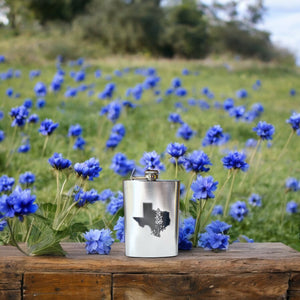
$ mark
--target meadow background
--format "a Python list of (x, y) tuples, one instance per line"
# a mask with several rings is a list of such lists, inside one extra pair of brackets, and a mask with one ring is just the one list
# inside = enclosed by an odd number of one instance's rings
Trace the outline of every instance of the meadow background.
[[(168, 144), (177, 142), (186, 144), (188, 154), (195, 150), (202, 150), (211, 158), (212, 166), (207, 175), (212, 175), (219, 183), (219, 189), (226, 180), (227, 172), (220, 160), (230, 151), (235, 150), (246, 152), (248, 163), (255, 148), (245, 146), (248, 139), (259, 139), (253, 129), (260, 120), (274, 125), (275, 133), (272, 140), (262, 142), (247, 172), (238, 172), (230, 199), (230, 205), (238, 201), (246, 201), (249, 212), (240, 223), (229, 216), (209, 216), (209, 220), (221, 219), (232, 225), (231, 231), (232, 241), (240, 235), (244, 235), (256, 242), (282, 242), (300, 251), (300, 228), (299, 207), (297, 213), (288, 213), (285, 206), (290, 200), (300, 204), (299, 191), (292, 191), (286, 188), (286, 180), (291, 177), (300, 181), (300, 164), (299, 157), (300, 137), (294, 134), (285, 149), (285, 146), (292, 131), (290, 124), (285, 123), (294, 111), (299, 113), (299, 69), (291, 63), (290, 56), (265, 62), (249, 57), (215, 53), (203, 59), (169, 58), (158, 57), (150, 53), (111, 55), (106, 48), (87, 40), (80, 40), (52, 27), (47, 31), (23, 32), (18, 36), (6, 28), (1, 30), (0, 53), (5, 58), (0, 64), (0, 98), (3, 117), (0, 121), (0, 128), (6, 136), (0, 143), (0, 163), (1, 175), (5, 174), (18, 180), (20, 174), (29, 171), (35, 174), (36, 180), (32, 189), (38, 204), (54, 202), (56, 190), (56, 180), (48, 159), (56, 152), (71, 160), (73, 165), (93, 157), (98, 158), (102, 169), (100, 177), (88, 183), (89, 188), (95, 188), (99, 193), (107, 188), (116, 193), (122, 190), (122, 181), (131, 175), (120, 176), (111, 169), (112, 160), (116, 153), (123, 153), (139, 167), (141, 158), (145, 152), (157, 151), (166, 170), (160, 172), (160, 179), (175, 179), (175, 169), (165, 151)], [(122, 215), (122, 208), (115, 217), (104, 211), (107, 203), (99, 202), (82, 210), (75, 218), (85, 224), (85, 228), (100, 228), (107, 225), (112, 229), (118, 215)], [(39, 122), (35, 124), (28, 124), (20, 128), (11, 126), (12, 120), (9, 114), (12, 108), (22, 105), (27, 100), (31, 100), (30, 114), (38, 114)], [(232, 117), (224, 108), (224, 101), (232, 97), (235, 107), (242, 106), (249, 112), (254, 104), (260, 103), (263, 107), (263, 112), (252, 120)], [(202, 147), (202, 141), (208, 129), (219, 124), (230, 137), (227, 143), (219, 146)], [(130, 101), (135, 107), (123, 106), (119, 118), (113, 122), (99, 112), (112, 101), (120, 102)], [(195, 135), (187, 141), (176, 135), (180, 125), (169, 122), (169, 113), (179, 113), (183, 121), (195, 131)], [(126, 130), (125, 136), (115, 148), (108, 148), (106, 144), (114, 124), (123, 124)], [(83, 129), (82, 136), (86, 143), (83, 150), (73, 149), (74, 140), (67, 136), (70, 126), (78, 123)], [(60, 125), (51, 136), (44, 152), (45, 137), (38, 132), (40, 122), (47, 118)], [(174, 78), (179, 78), (187, 95), (166, 94)], [(103, 99), (99, 96), (108, 83), (115, 83), (115, 90), (112, 97)], [(247, 201), (252, 192), (262, 197), (262, 207), (253, 207)], [(47, 85), (47, 94), (43, 97), (38, 97), (33, 89), (39, 81)], [(134, 88), (139, 83), (142, 87), (142, 97), (138, 100), (128, 93), (128, 88)], [(230, 187), (228, 182), (215, 203), (224, 206)], [(57, 91), (51, 89), (51, 84), (58, 71), (64, 80)], [(187, 187), (191, 176), (180, 168), (178, 178)], [(153, 87), (144, 84), (154, 75), (158, 79)], [(82, 241), (82, 233), (75, 233), (70, 240)], [(29, 145), (29, 152), (18, 152), (20, 145)], [(2, 243), (7, 242), (7, 232), (0, 232)], [(80, 72), (84, 72), (84, 79), (80, 80), (74, 76)], [(41, 98), (45, 99), (45, 107), (37, 107)], [(74, 96), (67, 95), (71, 89), (76, 92)], [(21, 234), (18, 239), (25, 240)]]

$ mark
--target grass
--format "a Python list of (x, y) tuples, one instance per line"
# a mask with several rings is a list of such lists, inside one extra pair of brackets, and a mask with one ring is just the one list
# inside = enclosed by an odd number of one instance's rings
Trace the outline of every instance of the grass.
[[(262, 196), (262, 207), (252, 207), (247, 203), (249, 214), (242, 222), (238, 222), (227, 216), (223, 218), (232, 225), (232, 236), (245, 235), (257, 242), (282, 242), (300, 251), (300, 221), (299, 214), (286, 214), (285, 203), (294, 199), (300, 207), (299, 192), (285, 192), (285, 180), (289, 177), (295, 177), (299, 180), (300, 163), (299, 156), (300, 138), (295, 135), (282, 156), (278, 159), (291, 131), (286, 121), (294, 110), (299, 112), (299, 93), (291, 98), (288, 91), (299, 86), (299, 72), (296, 68), (237, 61), (232, 61), (230, 70), (223, 65), (224, 61), (153, 60), (149, 58), (133, 57), (105, 57), (101, 59), (92, 58), (85, 61), (87, 75), (84, 84), (94, 84), (94, 95), (89, 97), (86, 91), (78, 93), (76, 97), (67, 99), (64, 95), (67, 86), (75, 87), (79, 85), (68, 75), (71, 70), (78, 71), (80, 66), (70, 66), (67, 62), (61, 66), (66, 73), (62, 90), (56, 93), (49, 92), (45, 98), (46, 106), (40, 110), (35, 107), (36, 99), (33, 89), (37, 81), (43, 81), (48, 87), (56, 71), (55, 60), (44, 60), (42, 66), (33, 61), (23, 64), (21, 60), (14, 60), (14, 55), (10, 56), (9, 50), (4, 47), (1, 53), (8, 57), (8, 61), (0, 65), (0, 73), (6, 72), (10, 68), (21, 70), (22, 77), (0, 81), (1, 109), (4, 113), (4, 117), (0, 122), (0, 129), (5, 132), (6, 138), (0, 145), (0, 165), (1, 173), (18, 179), (20, 174), (28, 170), (37, 175), (34, 190), (38, 203), (53, 201), (56, 189), (55, 177), (47, 160), (55, 152), (61, 153), (75, 163), (84, 161), (92, 157), (98, 158), (103, 169), (99, 178), (89, 182), (89, 187), (101, 191), (107, 188), (117, 191), (122, 189), (122, 178), (110, 169), (111, 159), (117, 152), (121, 152), (138, 164), (144, 152), (155, 151), (162, 155), (162, 160), (166, 167), (166, 171), (161, 173), (161, 179), (174, 179), (175, 171), (164, 152), (168, 144), (172, 142), (184, 143), (188, 148), (188, 152), (199, 149), (204, 150), (210, 157), (213, 165), (207, 175), (212, 175), (219, 183), (219, 189), (226, 179), (227, 173), (221, 162), (227, 150), (244, 150), (247, 139), (257, 138), (252, 128), (261, 120), (274, 124), (276, 131), (270, 147), (264, 141), (248, 172), (237, 174), (230, 200), (230, 205), (238, 200), (246, 202), (251, 193), (256, 193)], [(113, 125), (105, 116), (99, 116), (99, 110), (110, 101), (96, 98), (109, 80), (104, 78), (109, 75), (117, 87), (114, 99), (125, 99), (126, 89), (144, 81), (145, 77), (135, 74), (136, 68), (154, 67), (161, 79), (157, 89), (161, 91), (161, 95), (155, 96), (152, 90), (145, 90), (142, 99), (138, 101), (131, 100), (137, 105), (136, 109), (123, 111), (118, 121), (126, 127), (126, 136), (115, 150), (106, 149), (105, 145)], [(21, 105), (27, 97), (32, 99), (34, 104), (30, 113), (37, 113), (41, 121), (47, 118), (59, 123), (59, 127), (50, 138), (44, 156), (41, 155), (45, 137), (38, 133), (39, 124), (28, 124), (22, 129), (18, 128), (14, 140), (9, 113), (11, 108)], [(245, 105), (249, 110), (253, 103), (259, 102), (265, 107), (261, 117), (250, 123), (236, 121), (221, 108), (214, 108), (215, 100), (221, 103), (228, 97), (234, 98), (236, 105)], [(201, 147), (202, 140), (207, 130), (218, 123), (231, 137), (228, 143), (220, 147)], [(185, 141), (175, 136), (179, 126), (170, 124), (167, 119), (170, 112), (179, 112), (184, 120), (197, 133), (191, 140)], [(69, 126), (78, 123), (83, 127), (83, 137), (87, 143), (84, 151), (71, 150), (70, 141), (67, 135)], [(164, 92), (170, 85), (173, 77), (180, 77), (189, 94), (185, 97), (164, 96)], [(103, 212), (103, 204), (95, 204), (78, 216), (88, 222), (90, 228)], [(187, 100), (191, 98), (204, 100), (211, 105), (208, 110), (203, 110), (196, 106), (189, 106)], [(11, 150), (16, 150), (25, 138), (29, 138), (31, 148), (28, 153), (16, 153), (11, 154)], [(217, 202), (224, 206), (229, 190), (230, 184), (226, 184)], [(41, 69), (41, 76), (30, 81), (28, 74), (31, 69)], [(250, 95), (244, 99), (237, 99), (235, 92), (242, 88), (246, 89)], [(208, 99), (201, 93), (202, 87), (208, 87), (214, 94), (214, 99)], [(6, 96), (7, 87), (14, 87), (14, 93), (21, 93), (19, 98), (10, 98)], [(180, 169), (179, 179), (187, 186), (190, 175)], [(121, 77), (114, 76), (114, 70), (121, 70), (127, 66), (131, 69)], [(95, 79), (93, 72), (97, 69), (102, 69), (102, 78)], [(252, 85), (259, 79), (263, 85), (257, 90), (253, 90)], [(184, 77), (181, 72), (186, 67), (192, 74)], [(176, 109), (174, 103), (181, 102), (185, 109)], [(246, 149), (248, 162), (253, 149)], [(157, 97), (163, 97), (162, 102), (156, 103)]]

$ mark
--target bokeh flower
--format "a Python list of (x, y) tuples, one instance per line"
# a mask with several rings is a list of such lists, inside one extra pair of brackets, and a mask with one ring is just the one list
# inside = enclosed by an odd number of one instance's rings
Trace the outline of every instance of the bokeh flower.
[(109, 254), (111, 249), (111, 245), (113, 244), (114, 240), (111, 236), (112, 232), (108, 229), (100, 229), (102, 230), (95, 229), (91, 229), (91, 230), (87, 232), (83, 235), (86, 240), (86, 244), (85, 246), (87, 254), (101, 254), (101, 255), (105, 254), (105, 255)]
[(228, 169), (240, 169), (243, 171), (247, 171), (249, 167), (250, 166), (245, 162), (246, 156), (244, 153), (236, 151), (231, 151), (233, 152), (229, 152), (228, 155), (222, 158), (223, 166)]
[(295, 201), (291, 201), (287, 203), (286, 208), (286, 212), (290, 214), (297, 213), (298, 211), (298, 205)]
[(76, 171), (77, 175), (83, 178), (83, 179), (87, 179), (88, 177), (88, 180), (93, 181), (94, 177), (99, 177), (99, 175), (102, 169), (99, 164), (99, 161), (95, 158), (94, 157), (82, 163), (76, 163), (74, 166), (74, 170)]
[(116, 232), (116, 238), (121, 242), (125, 242), (125, 238), (124, 223), (124, 217), (120, 216), (115, 226), (114, 225), (114, 229)]
[(241, 222), (248, 213), (248, 210), (245, 202), (241, 201), (238, 201), (231, 205), (229, 213), (230, 216), (239, 222)]
[(54, 123), (51, 119), (45, 119), (45, 120), (41, 122), (40, 126), (39, 131), (42, 135), (47, 136), (51, 135), (59, 125), (58, 123)]
[(260, 207), (261, 207), (262, 203), (261, 202), (261, 196), (255, 193), (252, 193), (248, 199), (248, 203), (253, 206)]

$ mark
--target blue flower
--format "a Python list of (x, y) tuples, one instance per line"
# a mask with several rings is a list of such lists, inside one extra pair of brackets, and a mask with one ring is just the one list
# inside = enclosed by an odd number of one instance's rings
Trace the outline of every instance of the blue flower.
[(74, 125), (71, 125), (68, 131), (68, 137), (77, 137), (81, 135), (82, 133), (82, 127), (78, 124)]
[(297, 132), (298, 135), (300, 135), (300, 113), (293, 112), (289, 119), (285, 121), (290, 124), (293, 130)]
[(33, 114), (29, 116), (27, 120), (28, 123), (38, 123), (39, 119), (39, 116), (37, 114)]
[(35, 85), (34, 90), (34, 91), (37, 97), (45, 97), (47, 93), (47, 89), (46, 85), (42, 82), (39, 82)]
[(198, 242), (198, 246), (201, 247), (205, 248), (207, 250), (227, 250), (229, 245), (229, 236), (221, 233), (208, 232), (204, 232), (206, 233), (201, 234)]
[(233, 204), (232, 204), (230, 208), (229, 215), (239, 222), (241, 222), (247, 214), (248, 212), (248, 210), (245, 202), (241, 201), (238, 201)]
[(184, 88), (180, 87), (175, 90), (175, 95), (179, 97), (183, 97), (187, 95), (187, 90)]
[(177, 133), (177, 137), (180, 137), (184, 139), (184, 140), (188, 140), (193, 136), (195, 135), (195, 131), (194, 131), (190, 128), (188, 124), (184, 123), (178, 130)]
[(239, 107), (234, 107), (230, 109), (229, 110), (229, 114), (231, 117), (235, 117), (236, 121), (237, 120), (241, 119), (244, 115), (245, 113), (245, 107), (243, 106), (237, 106)]
[(245, 98), (249, 95), (248, 94), (247, 90), (243, 89), (241, 89), (237, 91), (236, 94), (237, 98)]
[(84, 81), (85, 79), (85, 72), (82, 70), (78, 71), (75, 75), (74, 80), (77, 82)]
[(36, 77), (39, 77), (41, 73), (41, 71), (39, 70), (32, 70), (29, 72), (29, 76), (31, 80)]
[(190, 240), (190, 239), (194, 233), (195, 227), (195, 219), (191, 217), (190, 217), (181, 222), (180, 221), (179, 228), (178, 247), (181, 250), (190, 250), (192, 247), (192, 243)]
[(296, 178), (290, 177), (286, 179), (285, 186), (287, 190), (296, 191), (300, 190), (300, 183)]
[(33, 103), (31, 99), (26, 99), (23, 104), (23, 106), (24, 106), (28, 109), (30, 109), (33, 105)]
[(80, 176), (84, 179), (88, 178), (88, 179), (92, 181), (94, 177), (99, 177), (99, 175), (102, 169), (99, 164), (99, 161), (95, 158), (90, 158), (90, 159), (82, 163), (77, 163), (74, 165), (74, 169), (77, 173), (79, 177)]
[(257, 144), (257, 140), (256, 140), (252, 138), (251, 138), (247, 140), (245, 144), (245, 146), (251, 148), (255, 148)]
[(91, 229), (91, 230), (87, 232), (83, 235), (86, 240), (86, 246), (85, 246), (87, 254), (105, 254), (105, 255), (109, 254), (111, 249), (111, 245), (113, 244), (114, 240), (111, 236), (112, 232), (108, 229), (103, 229), (99, 230), (95, 229), (95, 230)]
[(14, 126), (23, 127), (26, 123), (26, 118), (28, 117), (29, 113), (26, 107), (22, 105), (18, 107), (16, 107), (11, 109), (10, 113), (9, 113), (13, 121), (11, 125), (13, 128)]
[(114, 225), (114, 230), (116, 230), (116, 235), (117, 239), (121, 242), (125, 242), (125, 238), (124, 225), (124, 217), (122, 217), (120, 216), (115, 226)]
[(104, 99), (108, 98), (108, 99), (112, 98), (113, 94), (115, 90), (116, 86), (115, 84), (111, 82), (111, 83), (106, 84), (105, 88), (104, 89), (98, 96), (99, 99)]
[(22, 190), (18, 185), (13, 192), (8, 196), (6, 195), (2, 195), (0, 199), (0, 210), (4, 215), (6, 217), (13, 218), (14, 216), (18, 216), (21, 221), (23, 220), (23, 216), (26, 215), (30, 214), (35, 213), (38, 208), (38, 205), (34, 203), (36, 197), (35, 195), (31, 195), (31, 190), (29, 189)]
[(101, 109), (100, 114), (101, 115), (107, 115), (107, 118), (114, 123), (115, 123), (120, 116), (122, 109), (122, 104), (117, 101), (112, 101), (114, 102), (111, 102), (106, 106)]
[(85, 147), (86, 142), (83, 138), (79, 136), (80, 137), (77, 137), (74, 143), (73, 148), (75, 150), (84, 150), (84, 145)]
[(192, 171), (196, 173), (203, 172), (208, 172), (209, 170), (210, 169), (205, 166), (208, 165), (212, 165), (209, 158), (206, 153), (205, 153), (201, 150), (196, 150), (191, 153), (187, 155), (189, 156), (184, 157), (183, 164), (187, 172), (188, 172)]
[(260, 117), (263, 112), (264, 112), (264, 108), (262, 104), (260, 103), (254, 103), (251, 108), (251, 110), (255, 115), (256, 117)]
[(114, 133), (111, 133), (108, 140), (106, 142), (106, 147), (109, 148), (113, 148), (117, 147), (120, 142), (121, 142), (122, 138), (122, 136), (118, 134)]
[(182, 124), (184, 123), (181, 118), (181, 116), (177, 113), (171, 113), (168, 118), (168, 120), (169, 122)]
[(297, 213), (298, 211), (298, 205), (295, 201), (291, 201), (287, 203), (286, 208), (286, 212), (290, 214)]
[(252, 193), (248, 199), (248, 203), (253, 206), (261, 207), (262, 203), (261, 202), (261, 196), (257, 194), (253, 193)]
[(111, 132), (119, 135), (123, 137), (125, 136), (126, 132), (126, 130), (123, 124), (116, 124), (112, 127)]
[(181, 84), (181, 79), (179, 78), (173, 78), (171, 84), (171, 85), (173, 88), (177, 88), (181, 87), (182, 83)]
[[(4, 221), (0, 221), (0, 228), (0, 232), (4, 230), (4, 229), (7, 225), (7, 223), (4, 219)], [(0, 216), (0, 220), (1, 220), (1, 214)]]
[(22, 145), (18, 148), (18, 153), (27, 153), (30, 149), (30, 144), (27, 142), (26, 144)]
[(6, 94), (8, 97), (12, 97), (13, 96), (13, 92), (14, 92), (13, 88), (9, 87), (11, 88), (7, 88), (6, 93)]
[(0, 63), (4, 63), (5, 61), (5, 56), (4, 55), (0, 55)]
[(182, 68), (182, 75), (184, 75), (185, 76), (190, 74), (190, 71), (188, 69), (184, 68), (183, 70)]
[(207, 131), (202, 143), (203, 146), (214, 145), (218, 145), (222, 144), (224, 135), (222, 127), (219, 125), (215, 125), (212, 127), (208, 129), (210, 130)]
[(208, 233), (214, 233), (218, 234), (219, 233), (223, 233), (221, 234), (227, 233), (227, 231), (233, 226), (219, 220), (216, 220), (210, 223), (210, 224), (205, 227), (207, 228), (205, 228)]
[(115, 173), (121, 176), (125, 176), (129, 173), (135, 168), (135, 164), (133, 160), (128, 160), (125, 154), (121, 153), (117, 153), (112, 159), (112, 163), (110, 167)]
[(5, 138), (5, 134), (3, 130), (0, 130), (0, 142), (2, 142)]
[(75, 97), (76, 96), (78, 91), (77, 92), (77, 88), (73, 88), (71, 87), (67, 89), (64, 95), (67, 99), (68, 98)]
[(243, 171), (247, 171), (249, 167), (249, 166), (245, 161), (246, 156), (244, 153), (236, 151), (231, 151), (233, 152), (229, 152), (229, 154), (223, 158), (222, 157), (223, 166), (228, 169), (240, 169)]
[(160, 160), (160, 156), (155, 152), (157, 151), (154, 151), (150, 152), (145, 152), (141, 160), (140, 161), (141, 164), (145, 166), (145, 169), (149, 169), (153, 170), (155, 169), (164, 171), (165, 169), (164, 165), (162, 164)]
[(1, 121), (4, 117), (4, 112), (2, 111), (0, 111), (0, 119)]
[(123, 193), (119, 191), (117, 196), (115, 197), (116, 196), (111, 197), (111, 199), (106, 208), (106, 211), (112, 215), (115, 215), (119, 209), (123, 207), (124, 203), (123, 197)]
[(227, 98), (223, 103), (223, 107), (225, 111), (228, 111), (234, 107), (234, 100), (231, 98)]
[(294, 89), (290, 89), (290, 96), (295, 96), (296, 94), (296, 90)]
[(31, 172), (26, 172), (22, 174), (20, 174), (19, 179), (19, 183), (28, 186), (34, 183), (35, 181), (35, 175)]
[(102, 74), (101, 70), (96, 70), (94, 73), (95, 78), (100, 78)]
[(62, 170), (70, 167), (72, 163), (70, 160), (66, 159), (64, 159), (61, 153), (54, 153), (53, 156), (48, 159), (49, 164), (55, 169), (58, 170)]
[(39, 109), (43, 108), (46, 104), (46, 103), (45, 99), (41, 98), (39, 99), (38, 99), (36, 103), (36, 107)]
[(94, 189), (92, 189), (88, 191), (84, 191), (81, 189), (75, 194), (74, 199), (75, 203), (76, 201), (77, 206), (81, 207), (88, 203), (92, 204), (100, 200), (100, 196), (96, 190)]
[(170, 143), (167, 147), (166, 152), (173, 157), (178, 158), (182, 156), (186, 153), (187, 148), (184, 144), (176, 143)]
[(165, 92), (165, 96), (169, 96), (170, 95), (174, 92), (173, 88), (168, 88)]
[(156, 84), (160, 81), (160, 77), (153, 75), (151, 75), (147, 77), (146, 78), (143, 83), (143, 87), (146, 89), (152, 89), (158, 85)]
[(4, 192), (11, 191), (13, 186), (15, 182), (15, 179), (13, 177), (9, 177), (6, 175), (2, 175), (0, 178), (0, 193)]
[(99, 200), (104, 202), (105, 201), (109, 199), (114, 196), (114, 194), (110, 189), (106, 189), (102, 191), (99, 196), (100, 198)]
[(142, 84), (137, 84), (136, 86), (132, 88), (130, 92), (134, 99), (136, 100), (140, 100), (143, 94), (143, 88)]
[(200, 175), (198, 175), (196, 180), (191, 184), (191, 188), (193, 191), (194, 192), (193, 197), (196, 199), (204, 199), (213, 198), (216, 196), (212, 193), (217, 189), (218, 182), (216, 181), (217, 182), (212, 181), (214, 180), (212, 176), (203, 177)]
[(238, 239), (235, 241), (233, 242), (242, 242), (253, 243), (254, 241), (253, 239), (249, 238), (248, 237), (244, 235), (240, 235)]
[(264, 121), (259, 121), (259, 122), (256, 127), (253, 128), (253, 131), (255, 131), (259, 137), (263, 140), (272, 140), (272, 137), (275, 131), (275, 129), (273, 125), (271, 124), (269, 124)]
[(223, 215), (223, 209), (222, 205), (215, 205), (213, 209), (211, 214), (214, 216), (219, 215)]
[(54, 131), (59, 125), (58, 123), (54, 123), (51, 119), (45, 119), (45, 120), (41, 122), (39, 130), (38, 130), (42, 135), (47, 136), (51, 135)]

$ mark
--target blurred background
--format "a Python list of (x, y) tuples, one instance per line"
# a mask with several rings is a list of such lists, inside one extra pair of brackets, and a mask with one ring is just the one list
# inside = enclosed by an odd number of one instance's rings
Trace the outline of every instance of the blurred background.
[(125, 55), (130, 54), (153, 57), (196, 59), (231, 57), (237, 60), (245, 58), (256, 59), (266, 62), (278, 62), (283, 64), (294, 65), (300, 62), (300, 53), (297, 48), (300, 43), (297, 30), (299, 24), (300, 4), (295, 0), (287, 2), (268, 0), (217, 1), (207, 0), (203, 1), (193, 0), (25, 0), (0, 0), (0, 51), (7, 53), (8, 58), (21, 63), (30, 63), (46, 59), (52, 59), (60, 55), (65, 59), (72, 59), (81, 56), (87, 56), (93, 58), (115, 54)]

